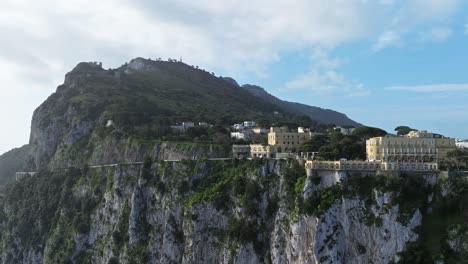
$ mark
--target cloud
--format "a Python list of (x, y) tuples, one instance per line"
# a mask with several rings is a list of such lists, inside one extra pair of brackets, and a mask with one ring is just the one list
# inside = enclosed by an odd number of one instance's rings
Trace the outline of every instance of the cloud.
[(419, 33), (422, 40), (428, 40), (436, 42), (440, 42), (444, 41), (449, 38), (452, 34), (452, 29), (451, 29), (447, 27), (434, 27), (427, 31)]
[(402, 40), (398, 34), (392, 31), (386, 31), (380, 35), (376, 42), (373, 46), (373, 51), (377, 51), (393, 46), (402, 46)]
[(11, 129), (0, 130), (0, 153), (26, 142), (32, 111), (48, 97), (63, 80), (64, 75), (80, 61), (101, 61), (105, 67), (117, 67), (135, 57), (158, 58), (177, 58), (182, 57), (184, 61), (210, 70), (248, 79), (252, 76), (268, 77), (268, 67), (279, 60), (281, 52), (295, 50), (307, 50), (318, 46), (331, 47), (366, 37), (376, 23), (370, 23), (379, 15), (374, 11), (377, 4), (356, 0), (345, 1), (331, 0), (325, 4), (321, 1), (298, 0), (293, 3), (283, 0), (273, 2), (265, 0), (254, 1), (234, 0), (216, 1), (206, 0), (194, 1), (172, 0), (151, 1), (147, 0), (103, 0), (99, 1), (83, 0), (60, 1), (54, 0), (29, 1), (24, 0), (6, 0), (0, 2), (0, 32), (3, 37), (0, 43), (0, 81), (2, 85), (0, 103), (0, 117), (3, 124)]
[[(290, 87), (307, 87), (306, 83), (318, 83), (325, 88), (340, 91), (348, 90), (347, 94), (363, 94), (360, 82), (353, 81), (339, 72), (340, 59), (330, 58), (335, 48), (341, 45), (377, 36), (383, 32), (393, 32), (397, 35), (416, 17), (416, 21), (442, 21), (456, 10), (459, 1), (451, 0), (438, 1), (392, 0), (369, 1), (359, 0), (336, 0), (322, 1), (300, 0), (292, 2), (287, 0), (267, 1), (226, 0), (222, 1), (202, 0), (198, 1), (168, 0), (153, 1), (147, 0), (71, 0), (67, 1), (51, 0), (32, 1), (24, 0), (0, 0), (0, 32), (3, 37), (0, 43), (0, 68), (3, 72), (0, 76), (2, 96), (0, 100), (0, 113), (11, 113), (11, 106), (8, 101), (15, 99), (15, 116), (1, 116), (3, 124), (12, 127), (12, 133), (0, 132), (0, 138), (7, 138), (11, 144), (19, 145), (28, 139), (14, 135), (16, 130), (27, 131), (29, 127), (29, 117), (33, 110), (62, 82), (64, 74), (69, 71), (80, 61), (102, 61), (105, 67), (117, 67), (133, 58), (140, 56), (148, 58), (177, 58), (182, 57), (184, 61), (210, 70), (248, 79), (253, 76), (267, 77), (270, 64), (280, 61), (282, 52), (296, 51), (313, 53), (320, 48), (330, 61), (322, 60), (322, 64), (331, 64), (317, 69), (310, 69), (310, 73), (291, 81)], [(0, 152), (6, 151), (0, 145)]]
[(462, 83), (458, 84), (438, 84), (426, 85), (404, 86), (393, 86), (383, 88), (386, 90), (393, 91), (406, 91), (424, 93), (446, 92), (468, 92), (468, 83)]
[(327, 51), (321, 49), (317, 49), (312, 52), (311, 61), (311, 67), (308, 72), (300, 75), (289, 81), (284, 85), (285, 89), (302, 90), (312, 93), (323, 95), (334, 95), (338, 94), (350, 96), (367, 96), (370, 94), (361, 83), (347, 79), (344, 75), (339, 73), (338, 70), (342, 63), (339, 59), (330, 57)]
[(392, 2), (392, 6), (396, 6), (396, 11), (390, 12), (390, 15), (385, 17), (386, 23), (382, 26), (383, 32), (379, 34), (373, 45), (373, 50), (378, 51), (390, 47), (402, 47), (405, 39), (413, 36), (414, 29), (424, 25), (432, 25), (431, 30), (421, 33), (421, 39), (433, 41), (443, 41), (451, 35), (451, 30), (447, 25), (450, 21), (450, 19), (460, 8), (462, 1), (458, 0), (409, 0), (405, 1), (396, 1)]
[(419, 23), (426, 22), (442, 22), (446, 20), (454, 14), (459, 8), (462, 3), (462, 0), (406, 0), (401, 7), (397, 16), (393, 23), (398, 24), (401, 26), (412, 26)]

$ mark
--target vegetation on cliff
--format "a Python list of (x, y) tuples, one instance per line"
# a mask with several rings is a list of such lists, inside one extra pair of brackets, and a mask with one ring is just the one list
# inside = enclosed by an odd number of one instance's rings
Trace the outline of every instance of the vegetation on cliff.
[(30, 145), (24, 145), (24, 146), (12, 150), (7, 152), (0, 156), (0, 186), (2, 186), (13, 181), (15, 178), (15, 174), (16, 172), (24, 169), (26, 161), (30, 151)]
[[(280, 107), (265, 101), (234, 85), (224, 79), (180, 62), (151, 61), (139, 58), (117, 69), (105, 70), (98, 66), (86, 63), (79, 64), (74, 70), (67, 74), (66, 82), (39, 108), (37, 115), (41, 117), (40, 123), (45, 126), (56, 116), (60, 116), (73, 109), (75, 123), (84, 120), (99, 121), (97, 126), (105, 126), (108, 120), (112, 120), (116, 127), (124, 132), (152, 138), (157, 138), (167, 135), (170, 131), (170, 125), (186, 121), (204, 122), (221, 125), (231, 125), (237, 122), (245, 120), (269, 119), (273, 121), (294, 120), (301, 117), (284, 110)], [(274, 114), (275, 110), (281, 114)], [(308, 123), (313, 122), (308, 118)]]
[(364, 126), (355, 129), (351, 135), (344, 135), (341, 133), (336, 131), (326, 134), (321, 134), (313, 136), (311, 140), (307, 142), (301, 147), (300, 151), (307, 152), (319, 152), (318, 158), (325, 160), (337, 160), (344, 158), (351, 160), (365, 160), (366, 146), (366, 140), (372, 137), (383, 136), (387, 134), (384, 130), (377, 128)]

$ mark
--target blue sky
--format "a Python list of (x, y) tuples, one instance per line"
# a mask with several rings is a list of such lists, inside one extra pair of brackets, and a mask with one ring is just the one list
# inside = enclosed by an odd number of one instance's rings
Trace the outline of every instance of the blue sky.
[(202, 0), (197, 1), (171, 0), (150, 1), (146, 0), (72, 0), (68, 1), (46, 0), (37, 1), (19, 0), (5, 0), (0, 3), (0, 33), (5, 36), (0, 43), (0, 81), (1, 85), (0, 118), (4, 128), (0, 132), (0, 153), (28, 142), (32, 113), (63, 81), (64, 75), (81, 61), (102, 61), (105, 68), (115, 68), (136, 57), (155, 58), (181, 58), (190, 65), (197, 65), (219, 75), (232, 77), (242, 84), (247, 83), (260, 85), (272, 94), (284, 99), (341, 111), (358, 122), (392, 131), (397, 125), (408, 125), (415, 128), (432, 130), (455, 138), (468, 138), (468, 103), (468, 76), (466, 72), (468, 57), (468, 4), (461, 0), (326, 0), (266, 1), (226, 0), (222, 1)]

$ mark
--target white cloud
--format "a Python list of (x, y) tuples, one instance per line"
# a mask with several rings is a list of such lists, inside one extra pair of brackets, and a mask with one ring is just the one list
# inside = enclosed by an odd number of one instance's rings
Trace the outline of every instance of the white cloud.
[[(83, 0), (71, 0), (67, 1), (51, 0), (32, 1), (28, 0), (5, 0), (0, 2), (0, 32), (3, 37), (0, 43), (0, 68), (6, 72), (0, 75), (1, 92), (10, 95), (0, 97), (0, 113), (14, 113), (1, 116), (2, 123), (12, 128), (10, 133), (0, 131), (0, 152), (27, 141), (27, 137), (17, 135), (16, 131), (28, 131), (31, 113), (55, 88), (63, 80), (64, 74), (70, 70), (80, 61), (102, 61), (105, 67), (116, 67), (137, 56), (153, 58), (182, 58), (187, 62), (214, 71), (220, 71), (235, 76), (268, 76), (268, 66), (278, 61), (282, 52), (317, 50), (323, 49), (323, 57), (330, 59), (318, 59), (321, 55), (311, 54), (325, 66), (307, 76), (291, 82), (290, 87), (306, 86), (306, 83), (319, 83), (328, 89), (359, 91), (363, 86), (339, 73), (340, 59), (331, 59), (328, 53), (341, 44), (375, 36), (382, 32), (393, 31), (398, 35), (401, 27), (388, 21), (405, 21), (407, 16), (414, 17), (416, 13), (399, 11), (398, 7), (407, 5), (416, 7), (403, 9), (417, 9), (417, 20), (439, 21), (453, 12), (459, 1), (451, 0), (438, 1), (392, 0), (369, 1), (359, 0), (330, 0), (325, 3), (319, 0), (277, 1), (266, 1), (226, 0), (222, 1), (202, 0), (198, 1), (168, 0), (153, 1), (147, 0), (103, 0), (99, 1)], [(16, 105), (11, 105), (13, 99)]]
[(406, 0), (400, 10), (399, 18), (400, 22), (406, 25), (410, 25), (416, 23), (426, 22), (431, 21), (444, 21), (452, 15), (457, 11), (462, 2), (461, 0)]
[(394, 91), (407, 91), (424, 93), (445, 92), (468, 92), (468, 83), (461, 83), (459, 84), (437, 84), (425, 85), (403, 86), (395, 86), (385, 87), (385, 90)]
[(420, 33), (421, 39), (424, 40), (428, 40), (436, 42), (440, 42), (444, 41), (449, 38), (452, 34), (452, 29), (451, 29), (447, 27), (434, 27), (427, 31)]
[(307, 49), (318, 46), (331, 47), (365, 37), (372, 28), (376, 4), (355, 0), (346, 1), (332, 0), (325, 4), (321, 1), (298, 0), (292, 5), (290, 1), (282, 0), (273, 2), (265, 0), (255, 1), (236, 1), (232, 0), (218, 1), (205, 0), (197, 1), (169, 0), (156, 1), (104, 0), (99, 1), (83, 0), (60, 1), (53, 0), (30, 1), (26, 0), (6, 0), (0, 2), (0, 32), (3, 37), (0, 43), (0, 79), (2, 96), (0, 100), (0, 117), (3, 124), (10, 129), (0, 130), (0, 153), (27, 142), (31, 113), (62, 81), (65, 73), (71, 70), (79, 61), (102, 61), (105, 67), (116, 67), (135, 57), (183, 58), (187, 62), (214, 71), (220, 71), (235, 76), (268, 76), (267, 66), (279, 60), (281, 52), (286, 51)]
[(402, 46), (402, 40), (398, 34), (392, 31), (386, 31), (380, 35), (376, 42), (373, 46), (373, 51), (377, 51), (393, 46)]
[(337, 71), (341, 63), (339, 59), (329, 57), (328, 53), (322, 49), (316, 49), (312, 54), (311, 61), (312, 66), (307, 73), (298, 76), (292, 80), (288, 81), (284, 86), (286, 89), (303, 90), (312, 93), (323, 95), (335, 95), (337, 94), (349, 96), (365, 96), (369, 95), (369, 91), (365, 89), (361, 83), (349, 80), (342, 74)]
[(452, 16), (458, 11), (462, 1), (460, 0), (408, 0), (406, 1), (398, 1), (399, 5), (393, 3), (393, 6), (398, 6), (395, 12), (386, 17), (388, 20), (383, 27), (383, 31), (378, 37), (373, 46), (374, 52), (389, 47), (401, 47), (407, 37), (411, 37), (414, 29), (421, 25), (434, 25), (431, 30), (422, 34), (423, 40), (438, 41), (446, 40), (451, 34), (451, 29), (446, 26)]

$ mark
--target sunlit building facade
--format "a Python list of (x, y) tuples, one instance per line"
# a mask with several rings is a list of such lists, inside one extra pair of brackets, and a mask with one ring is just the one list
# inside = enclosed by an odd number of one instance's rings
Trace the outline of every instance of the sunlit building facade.
[(435, 162), (446, 159), (448, 151), (449, 152), (456, 149), (455, 139), (451, 138), (447, 138), (437, 134), (434, 134), (428, 131), (413, 131), (405, 136), (389, 136), (369, 138), (366, 142), (366, 148), (367, 160), (372, 161), (377, 160), (387, 162)]

